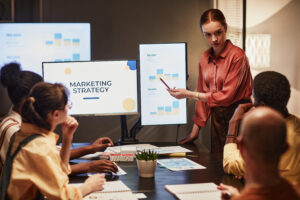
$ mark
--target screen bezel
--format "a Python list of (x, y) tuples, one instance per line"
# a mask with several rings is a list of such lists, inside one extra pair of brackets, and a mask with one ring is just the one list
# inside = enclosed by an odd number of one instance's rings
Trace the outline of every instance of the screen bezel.
[[(82, 61), (91, 61), (92, 57), (92, 49), (91, 42), (92, 38), (91, 31), (91, 23), (89, 22), (3, 22), (5, 23), (0, 23), (0, 26), (7, 25), (51, 25), (55, 24), (62, 25), (77, 25), (84, 24), (88, 25), (89, 31), (89, 39), (88, 43), (89, 47), (89, 59), (79, 60)], [(30, 70), (26, 68), (28, 67), (26, 66), (25, 66), (18, 60), (16, 61), (11, 61), (3, 63), (3, 64), (0, 68), (1, 70), (1, 67), (12, 62), (19, 63), (22, 67), (23, 70)], [(35, 66), (36, 68), (41, 67), (43, 62), (59, 62), (57, 61), (43, 61), (38, 65), (40, 66)], [(75, 62), (73, 61), (61, 61), (64, 62)], [(39, 74), (38, 72), (38, 74), (42, 76), (42, 74)], [(31, 65), (32, 67), (32, 64)]]
[(100, 62), (118, 61), (136, 61), (136, 68), (137, 68), (135, 73), (137, 81), (136, 91), (137, 107), (136, 112), (126, 112), (108, 113), (104, 113), (86, 114), (70, 114), (73, 116), (79, 116), (77, 117), (84, 116), (110, 116), (127, 115), (135, 115), (139, 114), (139, 106), (138, 83), (138, 75), (137, 71), (138, 67), (138, 61), (135, 59), (114, 59), (110, 60), (101, 60), (83, 61), (72, 61), (54, 62), (43, 62), (42, 65), (42, 75), (44, 79), (44, 64), (52, 63), (50, 64), (57, 63), (83, 63)]
[(153, 126), (170, 125), (176, 125), (187, 124), (188, 119), (187, 118), (187, 101), (185, 102), (186, 110), (185, 116), (186, 122), (184, 123), (173, 123), (151, 124), (143, 124), (142, 115), (142, 107), (141, 103), (142, 99), (141, 95), (141, 71), (140, 67), (141, 63), (141, 55), (140, 48), (141, 50), (141, 45), (156, 45), (173, 44), (184, 44), (185, 48), (185, 69), (186, 81), (187, 81), (189, 76), (188, 73), (188, 68), (187, 51), (187, 42), (168, 42), (164, 43), (143, 43), (139, 44), (139, 84), (140, 94), (139, 96), (140, 102), (139, 108), (140, 112), (141, 124), (143, 126)]

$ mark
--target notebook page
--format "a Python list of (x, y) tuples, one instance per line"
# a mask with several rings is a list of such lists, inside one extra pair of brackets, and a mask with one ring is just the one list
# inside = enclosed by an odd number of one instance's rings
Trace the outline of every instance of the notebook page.
[(104, 187), (103, 185), (103, 190), (95, 192), (96, 193), (102, 193), (117, 192), (121, 192), (130, 191), (131, 193), (131, 189), (127, 186), (121, 181), (120, 180), (118, 181), (109, 181), (105, 182)]
[(221, 193), (218, 189), (217, 191), (217, 185), (213, 183), (196, 183), (194, 184), (185, 184), (169, 185), (165, 185), (165, 189), (169, 191), (171, 193), (175, 195), (180, 199), (202, 199), (200, 198), (207, 199), (216, 199), (214, 198), (220, 199), (221, 195)]
[(198, 199), (201, 200), (199, 199), (208, 200), (220, 200), (221, 198), (221, 191), (213, 191), (215, 192), (199, 193), (183, 194), (178, 194), (176, 195), (178, 199), (183, 200), (194, 200)]
[(83, 200), (137, 200), (137, 198), (131, 193), (133, 192), (128, 191), (126, 192), (118, 192), (102, 193), (100, 192), (92, 193), (84, 197)]
[[(127, 186), (120, 180), (116, 181), (109, 181), (105, 182), (104, 187), (103, 185), (103, 190), (99, 191), (93, 192), (93, 194), (96, 193), (103, 193), (120, 192), (131, 192), (131, 189)], [(82, 185), (82, 183), (77, 183), (73, 184), (69, 184), (77, 187), (78, 187)]]

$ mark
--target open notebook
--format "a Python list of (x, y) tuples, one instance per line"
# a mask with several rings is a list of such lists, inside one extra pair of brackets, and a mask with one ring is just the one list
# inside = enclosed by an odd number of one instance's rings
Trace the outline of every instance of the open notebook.
[(213, 183), (197, 183), (193, 184), (185, 184), (169, 185), (165, 185), (165, 189), (176, 196), (178, 199), (183, 200), (220, 200), (221, 198), (221, 192), (217, 189), (217, 185)]
[[(120, 181), (109, 181), (104, 184), (104, 189), (100, 191), (94, 192), (84, 197), (83, 200), (92, 200), (90, 199), (97, 200), (137, 200), (135, 196), (132, 193), (130, 188), (126, 186), (123, 182), (119, 180)], [(73, 184), (71, 185), (79, 186), (82, 184)]]

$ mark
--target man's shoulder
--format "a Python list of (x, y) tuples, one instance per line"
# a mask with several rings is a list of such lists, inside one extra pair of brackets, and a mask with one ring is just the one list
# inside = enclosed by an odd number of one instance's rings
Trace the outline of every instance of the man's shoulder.
[(299, 197), (295, 189), (289, 182), (284, 179), (281, 179), (281, 182), (278, 184), (270, 187), (254, 188), (248, 188), (246, 187), (238, 198), (234, 198), (233, 200), (248, 200), (252, 199), (261, 200), (266, 200), (270, 199), (277, 200), (285, 199), (294, 200), (299, 200)]
[(291, 128), (292, 128), (294, 132), (300, 133), (300, 117), (292, 114), (290, 116), (286, 118), (286, 124), (288, 129)]

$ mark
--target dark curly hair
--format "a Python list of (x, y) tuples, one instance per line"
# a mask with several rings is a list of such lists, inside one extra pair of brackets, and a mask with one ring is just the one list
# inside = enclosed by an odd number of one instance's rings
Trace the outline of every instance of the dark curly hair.
[(288, 111), (286, 107), (291, 94), (290, 84), (287, 78), (283, 75), (277, 72), (273, 71), (264, 71), (266, 72), (259, 73), (254, 79), (254, 95), (255, 102), (260, 103), (264, 102), (263, 103), (268, 106), (278, 111), (284, 115), (284, 116), (288, 116)]
[(30, 90), (36, 83), (44, 81), (43, 80), (43, 78), (39, 75), (33, 72), (29, 71), (22, 71), (20, 65), (17, 63), (11, 63), (7, 64), (1, 68), (0, 77), (0, 82), (1, 82), (3, 86), (7, 88), (8, 95), (13, 105), (18, 106), (21, 102), (22, 98), (24, 98), (28, 96)]

